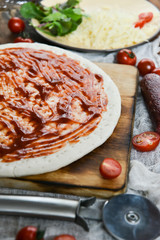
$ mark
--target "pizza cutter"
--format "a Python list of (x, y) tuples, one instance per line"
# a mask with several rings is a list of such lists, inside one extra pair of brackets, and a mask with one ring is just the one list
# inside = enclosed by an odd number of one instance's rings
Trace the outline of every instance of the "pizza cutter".
[(104, 225), (107, 231), (113, 236), (117, 239), (130, 240), (150, 240), (154, 239), (160, 235), (160, 213), (157, 207), (150, 201), (148, 199), (138, 195), (128, 194), (124, 194), (113, 198), (108, 202), (104, 204), (103, 211), (103, 219)]
[(86, 199), (75, 200), (65, 199), (46, 197), (30, 196), (8, 195), (0, 195), (0, 214), (32, 216), (63, 220), (68, 220), (73, 221), (82, 226), (85, 230), (89, 231), (89, 228), (86, 219), (96, 220), (103, 221), (104, 228), (115, 238), (121, 240), (152, 240), (159, 236), (160, 236), (160, 213), (157, 207), (148, 199), (138, 195), (130, 194), (122, 194), (112, 198), (108, 201), (102, 202), (102, 208), (98, 208), (94, 206), (95, 204), (96, 198), (94, 197)]

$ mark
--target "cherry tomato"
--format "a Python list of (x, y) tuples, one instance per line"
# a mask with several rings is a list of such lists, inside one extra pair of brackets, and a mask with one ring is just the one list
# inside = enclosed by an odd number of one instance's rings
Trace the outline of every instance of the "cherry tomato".
[(147, 74), (152, 72), (155, 68), (155, 63), (151, 60), (147, 58), (142, 59), (140, 62), (139, 62), (137, 66), (140, 74), (143, 76)]
[(139, 19), (144, 19), (146, 23), (151, 21), (153, 17), (153, 13), (151, 12), (145, 12), (140, 14), (139, 15)]
[(133, 145), (136, 150), (144, 152), (151, 151), (155, 149), (158, 145), (160, 141), (160, 135), (158, 133), (154, 132), (147, 131), (149, 132), (144, 132), (133, 137), (132, 142)]
[(135, 23), (134, 27), (137, 28), (137, 27), (141, 28), (147, 23), (151, 21), (153, 17), (153, 13), (151, 12), (146, 12), (139, 14), (139, 20)]
[(146, 23), (145, 19), (139, 19), (134, 25), (135, 28), (140, 27), (138, 28), (142, 28), (145, 24)]
[(40, 231), (36, 228), (38, 227), (32, 226), (27, 226), (23, 228), (18, 232), (18, 234), (16, 236), (16, 240), (43, 240), (44, 231)]
[(34, 41), (30, 38), (24, 38), (20, 36), (16, 38), (15, 37), (14, 43), (23, 42), (33, 43)]
[(52, 240), (76, 240), (74, 236), (66, 234), (62, 234), (62, 235), (57, 236)]
[(137, 58), (136, 57), (134, 53), (129, 49), (124, 49), (120, 50), (117, 54), (117, 62), (120, 64), (135, 65), (136, 63)]
[(100, 167), (99, 169), (101, 174), (104, 178), (111, 179), (118, 177), (121, 174), (122, 168), (119, 162), (116, 160), (112, 158), (106, 158), (101, 162)]
[(153, 69), (152, 73), (154, 73), (158, 75), (160, 75), (160, 68), (156, 68), (154, 69)]
[(8, 28), (9, 28), (11, 32), (15, 33), (19, 33), (23, 31), (25, 27), (25, 24), (23, 20), (17, 17), (14, 17), (10, 19), (8, 23)]

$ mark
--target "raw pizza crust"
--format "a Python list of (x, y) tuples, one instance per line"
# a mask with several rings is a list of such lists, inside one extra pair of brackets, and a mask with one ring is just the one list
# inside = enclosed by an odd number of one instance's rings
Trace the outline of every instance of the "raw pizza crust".
[(74, 144), (68, 144), (63, 148), (56, 153), (45, 156), (33, 158), (25, 159), (8, 163), (4, 162), (0, 162), (0, 177), (18, 177), (22, 176), (40, 174), (48, 172), (54, 171), (67, 165), (79, 159), (93, 150), (102, 144), (110, 137), (114, 130), (116, 126), (120, 116), (121, 112), (121, 99), (119, 91), (117, 87), (108, 75), (101, 69), (99, 67), (88, 60), (77, 55), (69, 51), (43, 44), (35, 43), (18, 43), (16, 44), (8, 44), (0, 45), (0, 49), (20, 47), (24, 47), (36, 49), (42, 49), (52, 51), (57, 54), (65, 54), (69, 57), (79, 61), (82, 66), (89, 69), (91, 72), (103, 75), (104, 85), (104, 89), (108, 96), (108, 100), (107, 111), (103, 112), (101, 120), (97, 127), (92, 133), (87, 136), (80, 138), (80, 141)]

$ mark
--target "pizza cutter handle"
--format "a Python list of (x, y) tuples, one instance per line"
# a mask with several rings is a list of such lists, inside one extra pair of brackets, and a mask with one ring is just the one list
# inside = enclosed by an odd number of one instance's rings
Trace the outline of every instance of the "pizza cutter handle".
[(72, 221), (73, 221), (82, 226), (85, 230), (89, 231), (89, 229), (88, 225), (86, 221), (83, 217), (79, 215), (79, 213), (81, 206), (86, 207), (90, 206), (91, 205), (95, 202), (95, 198), (90, 198), (83, 200), (73, 200), (56, 198), (46, 197), (33, 196), (7, 195), (0, 195), (0, 214), (13, 215), (22, 215), (26, 216), (43, 217), (53, 219)]

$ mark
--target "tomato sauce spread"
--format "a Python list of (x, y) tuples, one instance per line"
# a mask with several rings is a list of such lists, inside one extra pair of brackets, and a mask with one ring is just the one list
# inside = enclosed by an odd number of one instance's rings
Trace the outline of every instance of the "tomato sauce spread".
[(50, 51), (30, 49), (31, 48), (9, 48), (0, 51), (0, 142), (0, 156), (3, 162), (9, 162), (26, 158), (38, 157), (54, 153), (63, 147), (68, 143), (74, 143), (78, 141), (80, 137), (86, 136), (92, 132), (98, 125), (102, 117), (102, 112), (107, 110), (107, 96), (104, 91), (103, 80), (102, 76), (93, 73), (89, 70), (81, 66), (79, 62), (70, 58), (65, 55), (57, 55)]

